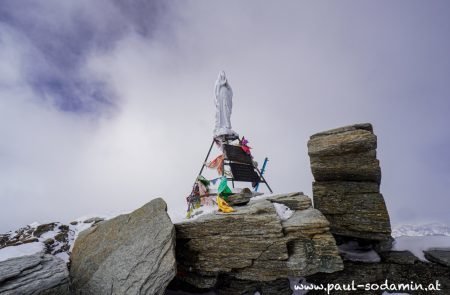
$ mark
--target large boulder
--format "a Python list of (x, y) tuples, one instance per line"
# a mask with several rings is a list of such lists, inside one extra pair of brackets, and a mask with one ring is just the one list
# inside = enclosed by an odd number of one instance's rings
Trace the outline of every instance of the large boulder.
[[(329, 224), (325, 217), (316, 209), (312, 208), (308, 197), (298, 193), (274, 196), (267, 199), (252, 200), (247, 206), (235, 207), (235, 212), (226, 214), (218, 213), (213, 213), (201, 216), (196, 219), (182, 222), (175, 225), (177, 233), (177, 250), (178, 274), (177, 279), (201, 289), (216, 287), (223, 290), (227, 286), (231, 287), (245, 284), (261, 290), (270, 286), (275, 287), (280, 281), (286, 281), (290, 277), (298, 277), (321, 272), (334, 272), (342, 269), (342, 261), (338, 253), (335, 241), (329, 230)], [(293, 213), (288, 219), (282, 220), (276, 210), (274, 203), (290, 205)]]
[(13, 258), (0, 262), (0, 294), (4, 295), (15, 294), (35, 294), (60, 295), (69, 294), (69, 273), (66, 264), (63, 260), (51, 255), (40, 253)]
[(110, 220), (101, 222), (85, 231), (81, 232), (75, 243), (72, 253), (70, 274), (72, 281), (72, 288), (75, 294), (164, 294), (166, 287), (176, 274), (175, 247), (175, 229), (167, 213), (166, 203), (159, 197), (129, 214), (121, 215)]
[(391, 231), (390, 220), (383, 196), (380, 192), (379, 188), (381, 180), (381, 170), (376, 156), (377, 138), (370, 123), (353, 125), (330, 130), (312, 135), (308, 143), (308, 152), (311, 162), (311, 168), (315, 181), (313, 185), (313, 191), (314, 207), (321, 211), (330, 222), (331, 231), (334, 235), (359, 239), (372, 240), (381, 243), (391, 240)]

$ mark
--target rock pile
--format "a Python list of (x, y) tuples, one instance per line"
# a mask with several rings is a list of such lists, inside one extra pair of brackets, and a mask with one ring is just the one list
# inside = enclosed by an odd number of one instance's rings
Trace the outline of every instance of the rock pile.
[[(426, 291), (418, 289), (416, 291), (405, 289), (398, 287), (397, 292), (394, 290), (389, 291), (398, 294), (450, 294), (450, 267), (433, 263), (421, 261), (409, 251), (387, 251), (381, 253), (381, 261), (378, 263), (363, 263), (351, 261), (344, 261), (344, 270), (329, 274), (316, 274), (306, 277), (307, 283), (312, 283), (317, 285), (322, 284), (324, 285), (331, 284), (349, 285), (353, 280), (355, 286), (363, 285), (355, 291), (333, 291), (332, 294), (356, 294), (381, 294), (383, 291), (366, 291), (367, 284), (374, 284), (381, 286), (387, 281), (390, 286), (400, 284), (411, 285), (421, 284), (423, 288), (428, 288), (432, 283), (435, 287), (438, 281), (440, 291)], [(312, 291), (307, 294), (323, 294), (323, 291)]]
[[(34, 223), (18, 229), (18, 230), (8, 232), (4, 234), (0, 234), (0, 250), (6, 248), (18, 246), (21, 247), (29, 247), (35, 249), (41, 249), (44, 253), (53, 255), (62, 259), (68, 263), (72, 246), (79, 232), (88, 228), (104, 220), (104, 218), (94, 217), (95, 218), (84, 219), (73, 221), (67, 225), (60, 222), (54, 222), (43, 224)], [(0, 260), (3, 260), (1, 256), (0, 254)], [(39, 252), (40, 250), (35, 251)]]
[(0, 294), (49, 294), (60, 295), (69, 294), (69, 275), (66, 264), (63, 260), (51, 255), (40, 253), (32, 255), (19, 257), (6, 260), (0, 262)]
[(379, 241), (387, 241), (391, 239), (391, 230), (390, 221), (384, 199), (379, 189), (381, 178), (381, 170), (376, 156), (377, 140), (371, 124), (365, 123), (339, 128), (312, 135), (308, 143), (308, 153), (310, 157), (312, 171), (315, 181), (313, 185), (313, 191), (314, 207), (321, 211), (330, 222), (330, 228), (333, 235)]
[(0, 249), (7, 247), (14, 246), (37, 242), (43, 242), (45, 246), (45, 253), (55, 255), (69, 250), (69, 226), (56, 222), (53, 223), (43, 224), (34, 226), (28, 225), (15, 231), (4, 234), (0, 234)]
[(175, 229), (166, 211), (166, 203), (159, 197), (129, 214), (121, 215), (109, 220), (101, 222), (80, 233), (76, 241), (72, 252), (70, 274), (72, 281), (71, 288), (75, 294), (164, 294), (166, 287), (176, 274), (175, 249)]
[[(220, 292), (227, 293), (227, 286), (231, 288), (243, 285), (253, 286), (253, 288), (270, 288), (268, 282), (275, 282), (284, 281), (288, 287), (287, 278), (303, 276), (320, 272), (333, 272), (342, 269), (342, 261), (338, 253), (334, 238), (329, 231), (329, 224), (325, 217), (316, 209), (312, 208), (310, 198), (300, 193), (292, 194), (275, 196), (265, 199), (253, 200), (247, 205), (240, 207), (235, 207), (236, 212), (226, 214), (214, 213), (201, 216), (194, 220), (190, 220), (175, 224), (177, 235), (177, 254), (178, 270), (177, 279), (196, 287), (204, 289), (220, 286)], [(291, 217), (286, 220), (281, 220), (277, 213), (273, 203), (284, 204), (294, 211)]]

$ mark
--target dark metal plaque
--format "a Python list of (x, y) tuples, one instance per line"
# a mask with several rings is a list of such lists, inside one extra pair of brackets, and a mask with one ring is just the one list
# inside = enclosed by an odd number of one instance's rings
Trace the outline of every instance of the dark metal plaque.
[(225, 156), (225, 158), (230, 161), (248, 164), (252, 165), (253, 163), (251, 156), (244, 152), (240, 146), (237, 146), (225, 144), (223, 145)]
[(253, 166), (244, 164), (234, 163), (229, 163), (233, 177), (234, 181), (253, 182), (259, 182), (261, 181), (259, 176), (258, 175), (255, 171)]

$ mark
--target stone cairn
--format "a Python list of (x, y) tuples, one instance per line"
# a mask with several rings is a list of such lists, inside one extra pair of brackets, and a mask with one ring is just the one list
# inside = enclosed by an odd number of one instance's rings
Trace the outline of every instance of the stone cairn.
[(308, 153), (310, 157), (312, 172), (315, 180), (313, 184), (313, 196), (314, 206), (324, 214), (329, 221), (331, 231), (335, 236), (338, 243), (342, 240), (354, 239), (362, 241), (372, 241), (374, 245), (390, 245), (391, 237), (391, 229), (389, 217), (383, 196), (380, 192), (381, 172), (379, 162), (376, 157), (377, 138), (370, 123), (347, 126), (330, 130), (312, 135), (308, 143)]

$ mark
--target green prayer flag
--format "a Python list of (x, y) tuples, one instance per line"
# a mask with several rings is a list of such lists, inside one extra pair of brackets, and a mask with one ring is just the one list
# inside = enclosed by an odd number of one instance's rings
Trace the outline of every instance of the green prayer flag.
[(218, 195), (225, 197), (227, 197), (233, 194), (233, 193), (230, 188), (229, 188), (227, 184), (227, 180), (226, 177), (222, 177), (218, 188)]

